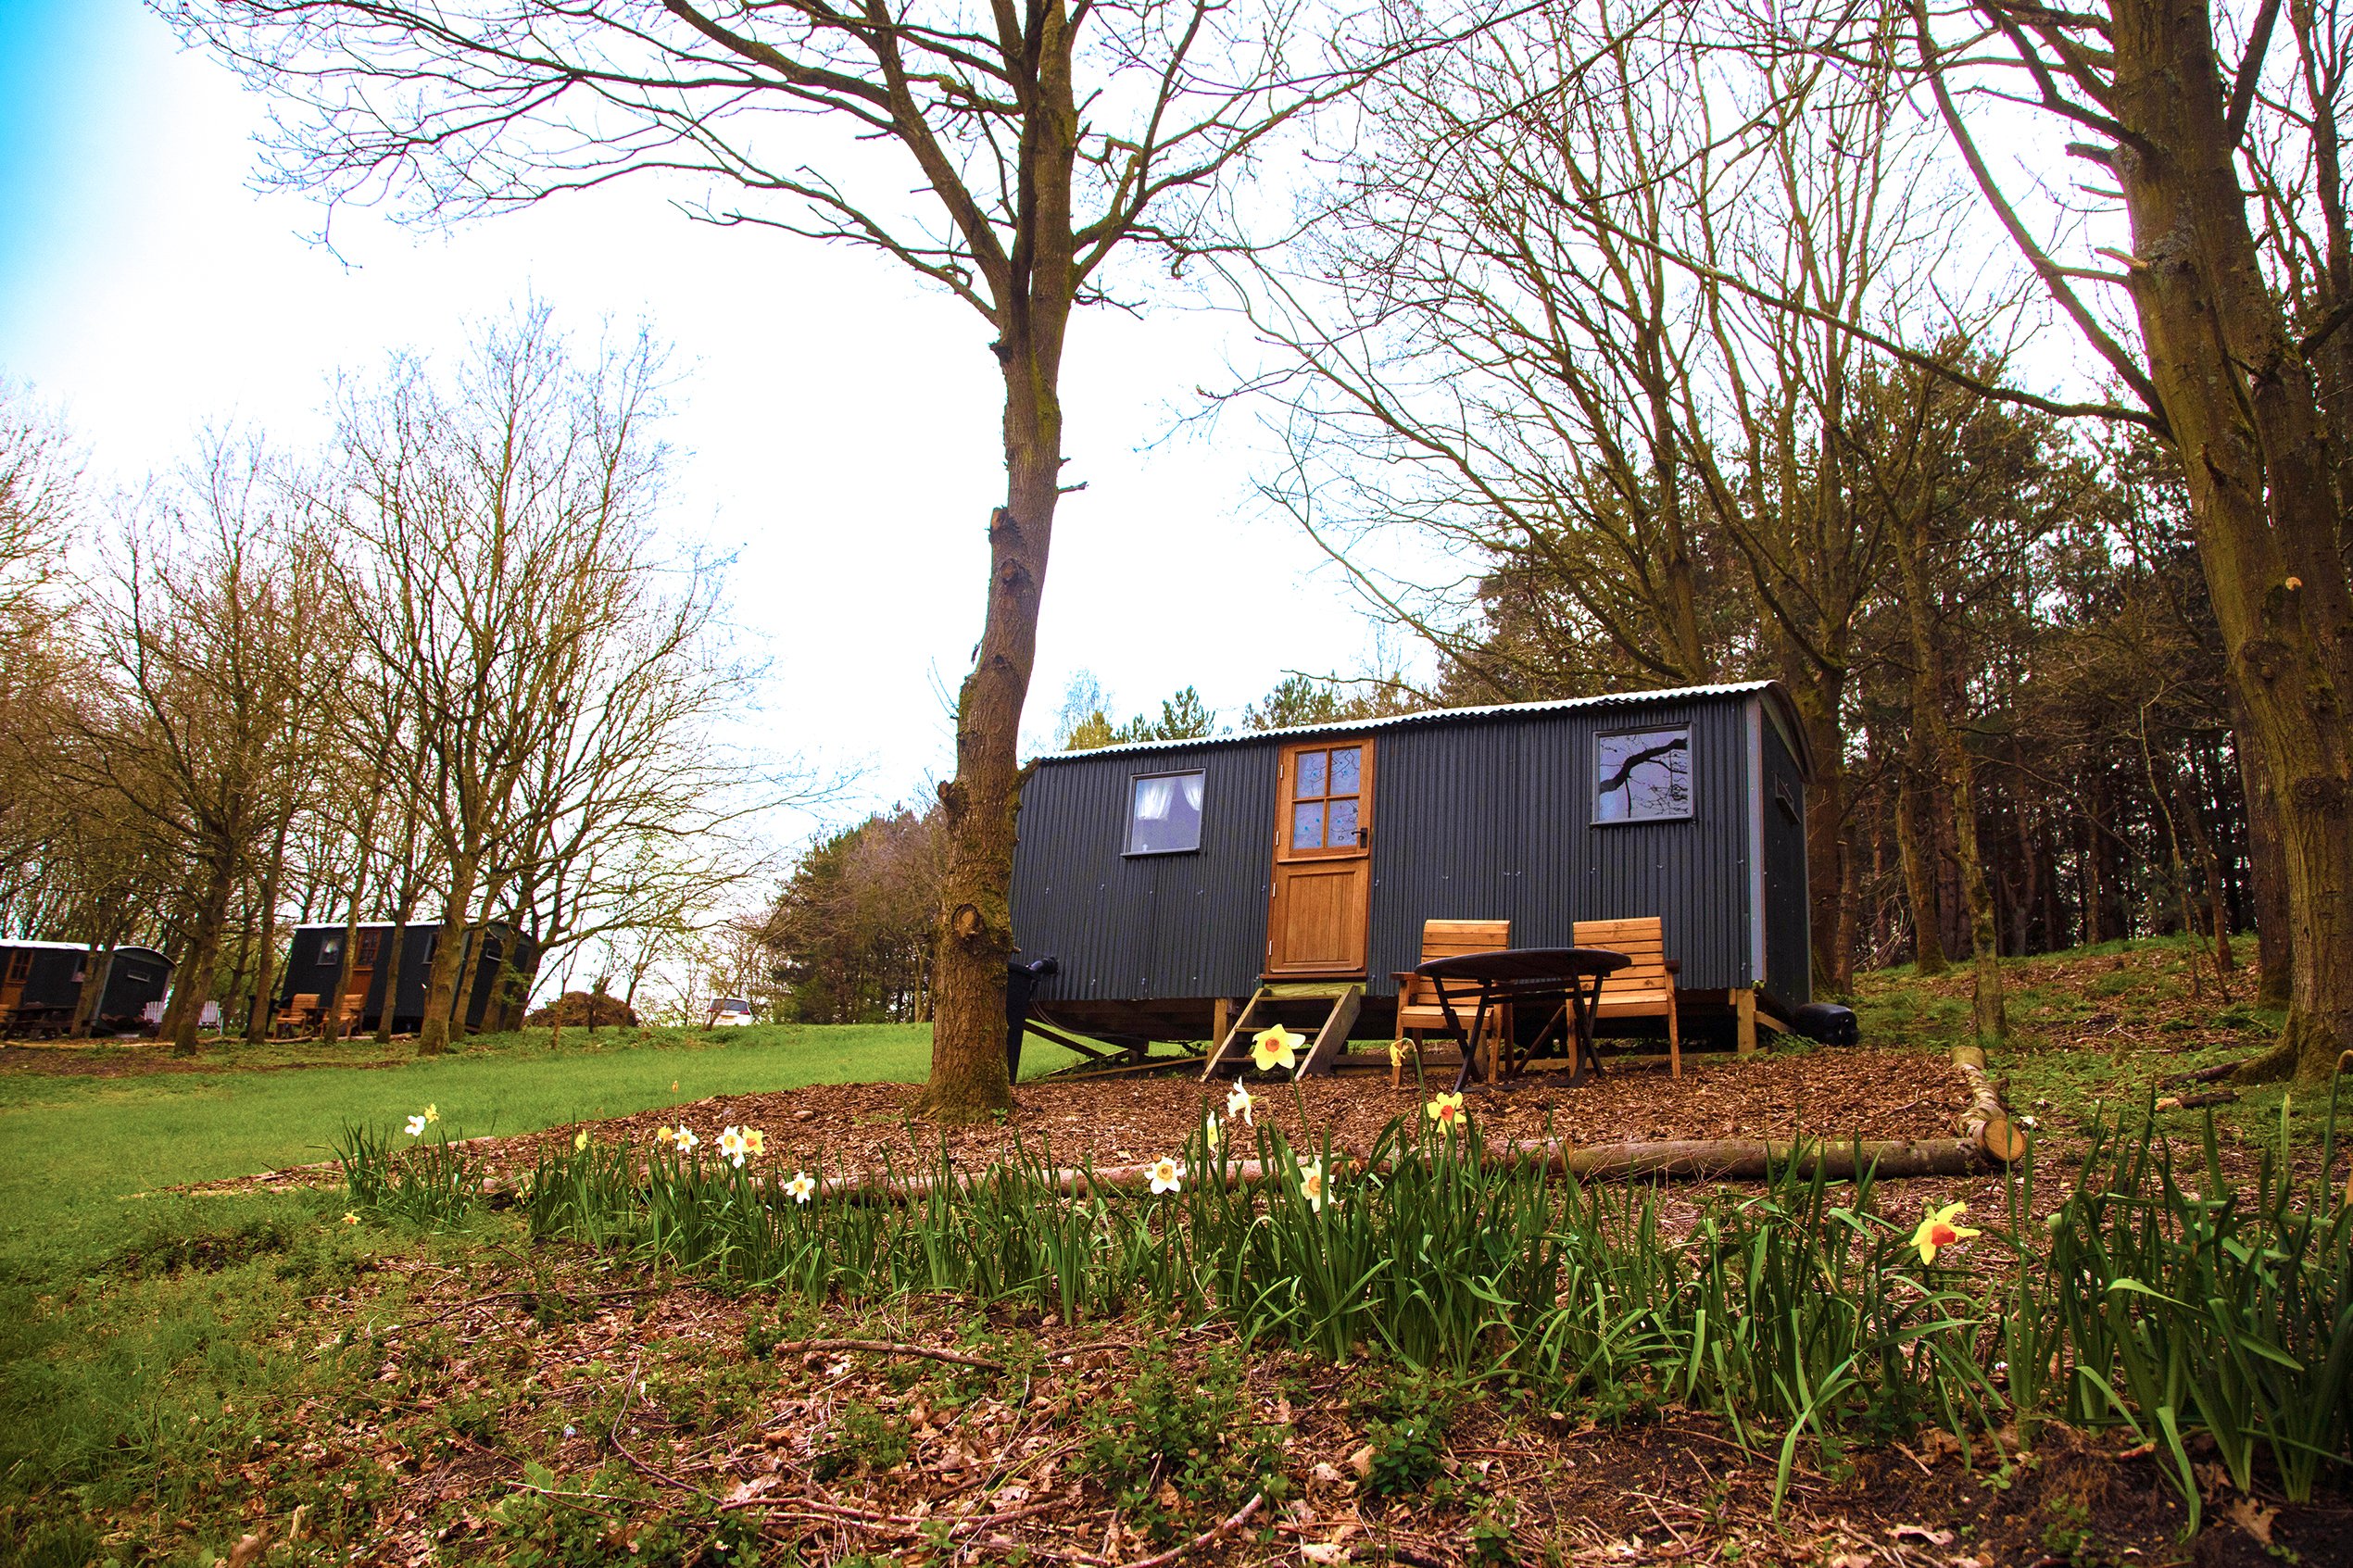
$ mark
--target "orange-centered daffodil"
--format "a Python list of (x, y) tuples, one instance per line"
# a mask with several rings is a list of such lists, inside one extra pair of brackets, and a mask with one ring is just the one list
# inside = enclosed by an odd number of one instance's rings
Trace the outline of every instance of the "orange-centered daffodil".
[(1277, 1067), (1291, 1069), (1295, 1066), (1298, 1048), (1305, 1038), (1277, 1023), (1257, 1033), (1252, 1044), (1252, 1060), (1260, 1071), (1269, 1071)]
[(1466, 1119), (1463, 1104), (1463, 1096), (1459, 1093), (1441, 1093), (1426, 1104), (1426, 1113), (1441, 1130), (1450, 1135), (1458, 1130)]
[(1923, 1219), (1908, 1243), (1918, 1248), (1923, 1264), (1932, 1264), (1939, 1251), (1982, 1233), (1976, 1229), (1958, 1225), (1955, 1221), (1968, 1210), (1965, 1203), (1954, 1202), (1939, 1210), (1924, 1208)]

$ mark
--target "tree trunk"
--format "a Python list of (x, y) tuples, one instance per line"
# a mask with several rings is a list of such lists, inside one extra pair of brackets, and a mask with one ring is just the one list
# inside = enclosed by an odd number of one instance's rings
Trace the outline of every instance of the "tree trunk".
[(1065, 332), (1077, 282), (1070, 199), (1079, 119), (1073, 95), (1067, 23), (1049, 20), (1038, 49), (1038, 75), (1018, 149), (1019, 207), (1007, 282), (997, 297), (998, 354), (1005, 389), (1003, 433), (1008, 478), (1007, 503), (993, 513), (988, 525), (991, 572), (982, 640), (957, 704), (956, 775), (939, 790), (950, 854), (937, 947), (937, 1009), (930, 1076), (918, 1103), (941, 1121), (977, 1120), (1012, 1103), (1003, 1045), (1006, 965), (1015, 947), (1008, 899), (1022, 775), (1017, 756), (1019, 727), (1034, 662), (1038, 620), (1061, 484), (1063, 417), (1058, 386)]
[(387, 1045), (391, 1040), (398, 997), (406, 929), (414, 911), (414, 897), (404, 897), (393, 914), (383, 966), (384, 985), (378, 1020), (373, 1034), (374, 1043)]
[(1921, 817), (1924, 807), (1911, 767), (1899, 765), (1901, 778), (1894, 814), (1900, 860), (1914, 932), (1914, 972), (1924, 977), (1943, 974), (1949, 966), (1942, 937), (1938, 898), (1931, 862), (1932, 840), (1924, 831)]
[(197, 1033), (204, 1002), (212, 989), (226, 909), (235, 881), (233, 861), (225, 854), (218, 859), (196, 912), (196, 922), (187, 962), (185, 984), (175, 988), (167, 1029), (177, 1055), (194, 1055), (197, 1050)]
[(1845, 830), (1848, 807), (1843, 731), (1840, 716), (1844, 686), (1843, 673), (1831, 671), (1789, 683), (1807, 748), (1811, 751), (1815, 775), (1806, 791), (1806, 828), (1813, 989), (1818, 997), (1835, 997), (1847, 996), (1853, 989), (1852, 919), (1847, 907), (1851, 880)]
[(462, 962), (470, 946), (466, 938), (466, 920), (479, 872), (478, 859), (473, 855), (460, 854), (449, 867), (450, 884), (442, 922), (434, 945), (417, 1047), (419, 1056), (435, 1056), (447, 1051)]
[(321, 1025), (321, 1041), (333, 1042), (342, 1038), (344, 1008), (356, 962), (356, 945), (366, 890), (367, 857), (363, 849), (359, 858), (354, 875), (334, 989), (326, 1005)]
[(258, 882), (258, 936), (256, 948), (254, 992), (246, 1023), (247, 1041), (268, 1039), (273, 1009), (274, 961), (277, 905), (283, 872), (285, 845), (294, 817), (291, 809), (283, 819), (275, 834), (269, 861)]
[(2243, 701), (2233, 692), (2233, 744), (2246, 806), (2249, 891), (2257, 938), (2258, 985), (2254, 1001), (2260, 1008), (2284, 1010), (2291, 1001), (2292, 949), (2285, 872), (2280, 838), (2276, 803), (2267, 772), (2247, 735)]
[(79, 990), (68, 1037), (86, 1038), (103, 1001), (103, 995), (110, 971), (113, 943), (94, 942), (87, 950), (82, 985)]
[(2119, 0), (2114, 7), (2115, 115), (2132, 137), (2112, 155), (2132, 223), (2134, 257), (2129, 282), (2156, 390), (2187, 479), (2202, 565), (2234, 683), (2277, 809), (2291, 923), (2291, 1003), (2277, 1046), (2241, 1074), (2323, 1082), (2353, 1038), (2353, 834), (2347, 833), (2348, 742), (2343, 703), (2348, 682), (2348, 592), (2339, 537), (2340, 515), (2312, 375), (2261, 272), (2229, 132), (2208, 6), (2195, 0)]
[(2006, 1040), (2007, 1033), (1994, 906), (1980, 849), (1972, 759), (1942, 708), (1947, 683), (1924, 563), (1927, 545), (1922, 523), (1915, 518), (1893, 529), (1914, 658), (1912, 722), (1916, 734), (1924, 739), (1934, 779), (1948, 799), (1955, 860), (1966, 911), (1972, 956), (1972, 1022), (1976, 1039), (1982, 1044)]
[[(452, 1028), (459, 1036), (473, 1032), (467, 1021), (473, 1015), (473, 1002), (480, 986), (481, 957), (486, 953), (491, 937), (489, 930), (492, 912), (505, 886), (504, 881), (484, 885), (477, 917), (472, 925), (464, 965), (460, 975), (452, 1015)], [(510, 958), (507, 944), (501, 943), (500, 972), (504, 972)], [(495, 1027), (495, 1022), (488, 1013), (489, 998), (484, 997), (484, 1025)]]

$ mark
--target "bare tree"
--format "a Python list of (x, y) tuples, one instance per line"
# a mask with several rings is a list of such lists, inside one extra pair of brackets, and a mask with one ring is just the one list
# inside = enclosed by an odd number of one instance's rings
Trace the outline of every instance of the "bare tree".
[[(2297, 164), (2276, 157), (2243, 175), (2282, 6), (2260, 0), (2238, 37), (2204, 0), (2114, 0), (2065, 8), (2006, 0), (1938, 7), (1914, 0), (1911, 31), (1928, 95), (1986, 206), (2057, 307), (2182, 458), (2212, 609), (2281, 828), (2292, 936), (2291, 1005), (2277, 1047), (2245, 1074), (2324, 1079), (2353, 1039), (2353, 746), (2345, 707), (2353, 690), (2353, 593), (2343, 555), (2345, 500), (2332, 458), (2320, 361), (2353, 315), (2342, 306), (2299, 330), (2268, 276), (2247, 193), (2261, 190), (2275, 212), (2344, 210), (2343, 169), (2334, 166), (2345, 51), (2341, 30), (2322, 38), (2316, 9), (2298, 43), (2315, 112), (2309, 202), (2290, 201), (2277, 184)], [(2039, 208), (2004, 180), (1979, 145), (1983, 117), (2019, 104), (2081, 140), (2066, 149), (2116, 182), (2103, 190), (2129, 224), (2130, 248), (2064, 259), (2073, 231), (2034, 222)], [(2317, 253), (2327, 276), (2330, 240)]]
[(232, 901), (241, 883), (258, 872), (274, 890), (272, 847), (295, 808), (312, 721), (329, 672), (329, 622), (306, 594), (276, 475), (257, 445), (218, 441), (182, 483), (149, 496), (145, 514), (128, 521), (108, 592), (97, 610), (98, 646), (111, 680), (103, 700), (76, 716), (78, 744), (58, 753), (58, 764), (80, 787), (108, 790), (137, 812), (188, 870), (188, 950), (176, 980), (165, 1030), (182, 1053), (195, 1050), (200, 1008), (211, 997)]
[(384, 388), (346, 399), (336, 474), (320, 501), (356, 544), (342, 558), (343, 589), (382, 689), (414, 734), (415, 788), (441, 869), (444, 911), (434, 946), (418, 1049), (431, 1055), (446, 1048), (480, 900), (495, 904), (515, 864), (502, 861), (518, 798), (564, 736), (647, 549), (665, 452), (651, 436), (660, 360), (646, 340), (577, 366), (541, 307), (487, 330), (455, 377), (438, 383), (416, 364), (400, 364)]
[(1126, 247), (1186, 249), (1195, 213), (1273, 133), (1420, 44), (1428, 23), (1403, 7), (1361, 26), (1346, 12), (1205, 0), (1038, 0), (1026, 6), (724, 0), (173, 0), (166, 8), (184, 31), (292, 106), (280, 126), (276, 175), (339, 200), (394, 189), (438, 216), (486, 212), (648, 171), (700, 182), (712, 221), (760, 224), (877, 251), (964, 302), (982, 319), (1002, 381), (1007, 492), (989, 518), (990, 572), (984, 630), (958, 704), (956, 773), (941, 791), (952, 847), (940, 935), (938, 1016), (926, 1105), (945, 1116), (980, 1115), (1008, 1101), (1000, 1045), (1004, 961), (1014, 947), (1007, 897), (1019, 783), (1017, 747), (1053, 521), (1063, 493), (1060, 370), (1074, 309), (1109, 297), (1108, 266)]

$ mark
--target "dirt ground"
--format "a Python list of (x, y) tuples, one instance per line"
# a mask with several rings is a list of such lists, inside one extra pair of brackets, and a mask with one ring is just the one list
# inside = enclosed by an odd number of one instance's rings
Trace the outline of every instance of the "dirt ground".
[[(1591, 1411), (1541, 1410), (1501, 1388), (1461, 1391), (1441, 1406), (1442, 1451), (1429, 1483), (1403, 1496), (1378, 1497), (1363, 1464), (1375, 1408), (1399, 1394), (1398, 1372), (1239, 1347), (1223, 1329), (1131, 1322), (1069, 1325), (1037, 1313), (910, 1299), (849, 1322), (840, 1311), (765, 1330), (761, 1305), (649, 1279), (634, 1290), (614, 1273), (552, 1288), (548, 1278), (485, 1271), (412, 1280), (408, 1322), (384, 1333), (378, 1410), (329, 1436), (318, 1461), (365, 1453), (395, 1477), (378, 1514), (377, 1561), (455, 1560), (514, 1524), (511, 1449), (560, 1432), (552, 1474), (612, 1477), (622, 1465), (646, 1496), (629, 1530), (648, 1530), (663, 1512), (745, 1517), (785, 1562), (846, 1561), (1156, 1562), (1173, 1533), (1194, 1563), (1818, 1563), (1830, 1568), (2120, 1568), (2131, 1563), (2353, 1565), (2353, 1508), (2213, 1499), (2203, 1533), (2183, 1543), (2184, 1510), (2146, 1453), (2120, 1437), (2054, 1427), (1966, 1454), (1948, 1437), (1827, 1455), (1805, 1445), (1777, 1516), (1773, 1447), (1745, 1449), (1717, 1420), (1672, 1407), (1598, 1422)], [(1092, 1436), (1122, 1427), (1139, 1371), (1196, 1374), (1217, 1358), (1239, 1372), (1233, 1436), (1267, 1443), (1283, 1481), (1239, 1524), (1200, 1541), (1241, 1510), (1191, 1506), (1165, 1488), (1160, 1520), (1122, 1512), (1087, 1457)], [(488, 1414), (455, 1430), (409, 1412), (403, 1389), (422, 1381), (443, 1407), (478, 1390)]]

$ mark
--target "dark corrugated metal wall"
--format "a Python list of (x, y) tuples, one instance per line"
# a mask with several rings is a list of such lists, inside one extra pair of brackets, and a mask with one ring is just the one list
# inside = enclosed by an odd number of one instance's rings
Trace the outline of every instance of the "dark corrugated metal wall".
[[(1373, 730), (1376, 761), (1369, 960), (1371, 989), (1384, 995), (1418, 959), (1422, 922), (1433, 918), (1510, 918), (1518, 946), (1567, 945), (1575, 920), (1659, 914), (1685, 988), (1714, 989), (1753, 985), (1747, 712), (1755, 696), (1734, 696), (1416, 723)], [(1025, 787), (1012, 906), (1024, 957), (1056, 956), (1063, 973), (1040, 992), (1046, 997), (1136, 1000), (1248, 994), (1263, 968), (1279, 735), (1187, 747), (1051, 759)], [(1693, 820), (1591, 827), (1596, 734), (1679, 722), (1692, 726)], [(1199, 767), (1204, 771), (1203, 846), (1201, 853), (1129, 859), (1120, 855), (1131, 778)], [(1777, 976), (1793, 929), (1802, 988), (1805, 934), (1803, 829), (1792, 845), (1768, 803), (1765, 826), (1768, 889), (1784, 888), (1783, 864), (1794, 854), (1795, 913), (1775, 913), (1767, 962)], [(1795, 771), (1767, 722), (1767, 754)]]
[(1765, 987), (1775, 998), (1793, 1006), (1810, 1000), (1811, 970), (1806, 850), (1804, 825), (1805, 780), (1794, 758), (1769, 716), (1763, 726), (1766, 956)]
[[(1681, 985), (1701, 989), (1748, 985), (1743, 703), (1730, 699), (1601, 713), (1557, 714), (1403, 730), (1379, 736), (1371, 952), (1376, 991), (1393, 989), (1390, 976), (1418, 962), (1423, 921), (1432, 918), (1510, 918), (1515, 946), (1568, 946), (1576, 920), (1660, 915), (1668, 954), (1682, 960)], [(1692, 820), (1592, 826), (1595, 737), (1604, 732), (1687, 724), (1692, 727)]]
[[(1040, 992), (1050, 997), (1136, 1000), (1249, 994), (1263, 968), (1279, 744), (1273, 742), (1161, 750), (1054, 761), (1036, 771), (1024, 789), (1013, 891), (1013, 925), (1024, 959), (1054, 955), (1063, 972)], [(1122, 855), (1131, 778), (1196, 769), (1203, 771), (1202, 847), (1199, 853), (1129, 858)]]

